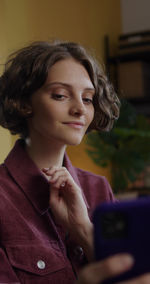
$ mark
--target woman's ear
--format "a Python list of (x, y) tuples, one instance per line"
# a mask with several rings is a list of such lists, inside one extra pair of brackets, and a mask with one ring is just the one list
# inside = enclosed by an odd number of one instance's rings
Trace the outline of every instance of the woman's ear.
[(26, 103), (22, 104), (22, 105), (20, 109), (20, 111), (21, 115), (27, 118), (31, 117), (33, 113), (32, 108), (32, 107), (29, 103)]

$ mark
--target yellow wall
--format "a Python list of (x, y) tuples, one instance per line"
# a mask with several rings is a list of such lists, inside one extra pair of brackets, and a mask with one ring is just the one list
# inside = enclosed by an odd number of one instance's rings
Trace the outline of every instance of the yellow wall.
[[(5, 60), (7, 55), (11, 52), (35, 40), (46, 40), (55, 38), (72, 41), (77, 41), (93, 50), (100, 61), (103, 62), (104, 58), (104, 35), (109, 34), (112, 45), (112, 47), (115, 46), (116, 40), (121, 31), (120, 0), (38, 0), (0, 0), (0, 60), (2, 64)], [(107, 172), (95, 166), (90, 159), (84, 152), (85, 146), (84, 142), (76, 148), (70, 148), (69, 146), (68, 152), (74, 164), (91, 171), (108, 175)], [(7, 130), (0, 129), (0, 162), (2, 161), (10, 149), (14, 142), (15, 138), (10, 135)]]

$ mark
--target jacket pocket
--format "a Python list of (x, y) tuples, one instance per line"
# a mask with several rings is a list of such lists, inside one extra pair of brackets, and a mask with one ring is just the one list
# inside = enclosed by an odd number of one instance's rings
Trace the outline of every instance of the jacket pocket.
[(64, 268), (66, 264), (65, 261), (63, 254), (55, 244), (40, 245), (38, 243), (33, 245), (29, 244), (27, 245), (23, 244), (19, 245), (7, 245), (6, 250), (9, 260), (12, 266), (16, 269), (22, 270), (38, 275), (46, 275), (50, 273), (58, 271)]

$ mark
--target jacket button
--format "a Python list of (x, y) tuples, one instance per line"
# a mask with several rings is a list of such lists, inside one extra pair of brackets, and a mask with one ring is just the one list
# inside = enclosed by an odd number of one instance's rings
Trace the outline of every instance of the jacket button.
[(82, 247), (78, 246), (74, 249), (74, 252), (76, 256), (80, 256), (84, 254)]
[(40, 259), (37, 263), (38, 268), (40, 269), (44, 269), (45, 267), (45, 262), (41, 260)]

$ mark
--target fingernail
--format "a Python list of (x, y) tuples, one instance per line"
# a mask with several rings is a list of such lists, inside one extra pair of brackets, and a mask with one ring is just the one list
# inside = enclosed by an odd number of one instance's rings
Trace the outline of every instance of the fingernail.
[(41, 170), (46, 171), (50, 170), (48, 169), (50, 168), (44, 168)]
[(127, 267), (131, 266), (134, 262), (134, 260), (132, 256), (130, 255), (125, 255), (121, 257), (120, 261), (120, 265), (123, 267)]

